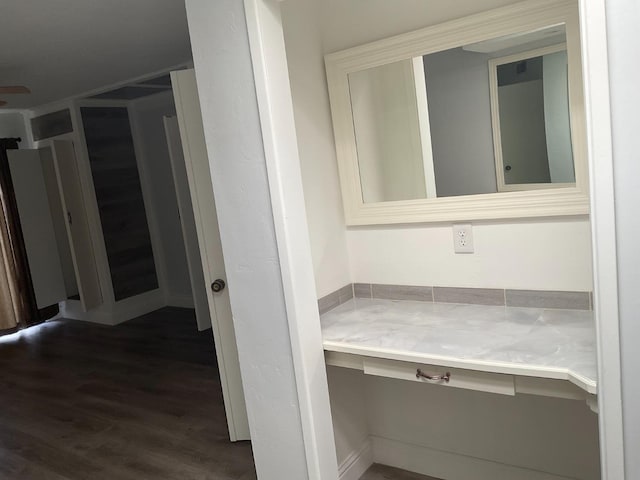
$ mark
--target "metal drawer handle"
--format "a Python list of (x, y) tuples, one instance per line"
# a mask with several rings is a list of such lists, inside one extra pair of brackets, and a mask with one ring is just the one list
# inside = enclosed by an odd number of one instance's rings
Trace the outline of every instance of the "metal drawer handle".
[(447, 372), (443, 374), (439, 375), (430, 375), (426, 374), (423, 372), (418, 367), (416, 374), (416, 378), (419, 379), (423, 378), (432, 381), (443, 381), (448, 383), (450, 380), (450, 376), (451, 378), (450, 372)]

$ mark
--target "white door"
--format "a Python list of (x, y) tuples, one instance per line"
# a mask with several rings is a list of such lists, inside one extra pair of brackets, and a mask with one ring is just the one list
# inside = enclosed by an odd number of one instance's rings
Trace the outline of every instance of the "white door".
[(208, 286), (205, 280), (201, 259), (196, 226), (187, 173), (180, 135), (178, 121), (176, 116), (167, 116), (163, 119), (173, 177), (176, 193), (182, 231), (186, 254), (192, 293), (195, 307), (197, 327), (201, 331), (212, 327), (207, 296), (207, 290)]
[(102, 302), (102, 297), (89, 227), (73, 143), (67, 140), (54, 140), (52, 144), (52, 148), (56, 173), (62, 201), (62, 209), (67, 218), (66, 226), (81, 302), (85, 311), (99, 306)]
[(218, 362), (230, 437), (232, 441), (249, 439), (249, 428), (243, 391), (229, 296), (227, 287), (215, 294), (210, 287), (218, 279), (224, 281), (226, 277), (214, 198), (199, 101), (194, 70), (184, 70), (171, 73), (172, 82), (183, 151), (195, 221), (201, 260), (209, 305), (210, 315)]
[(57, 304), (67, 298), (62, 268), (59, 256), (55, 254), (58, 250), (54, 227), (40, 155), (38, 150), (23, 150), (7, 150), (12, 180), (29, 267), (38, 308), (43, 308)]

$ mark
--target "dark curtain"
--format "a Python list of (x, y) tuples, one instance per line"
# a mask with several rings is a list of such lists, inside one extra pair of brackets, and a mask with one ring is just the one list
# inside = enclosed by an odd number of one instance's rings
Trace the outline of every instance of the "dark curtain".
[(26, 251), (11, 178), (7, 150), (17, 149), (20, 139), (16, 138), (0, 139), (0, 216), (0, 271), (0, 286), (4, 289), (0, 294), (0, 329), (4, 330), (25, 327), (39, 322), (39, 316), (27, 258)]

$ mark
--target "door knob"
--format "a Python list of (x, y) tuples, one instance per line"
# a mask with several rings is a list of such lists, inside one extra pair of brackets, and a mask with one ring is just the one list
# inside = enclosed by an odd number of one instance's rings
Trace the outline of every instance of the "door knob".
[(226, 283), (221, 279), (217, 279), (211, 284), (211, 288), (214, 293), (216, 293), (220, 292), (226, 287)]
[(513, 168), (509, 165), (507, 165), (505, 168), (506, 171), (509, 171)]

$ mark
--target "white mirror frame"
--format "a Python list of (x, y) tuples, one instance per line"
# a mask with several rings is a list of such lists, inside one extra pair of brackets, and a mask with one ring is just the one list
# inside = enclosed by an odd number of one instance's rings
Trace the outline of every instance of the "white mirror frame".
[[(578, 5), (574, 0), (531, 0), (496, 9), (326, 55), (325, 59), (346, 225), (364, 225), (514, 218), (584, 215), (589, 213), (588, 173), (579, 26)], [(498, 37), (536, 30), (564, 23), (566, 28), (569, 81), (569, 95), (572, 141), (576, 182), (575, 186), (473, 195), (371, 203), (364, 203), (362, 194), (348, 78), (350, 73), (483, 41)]]

